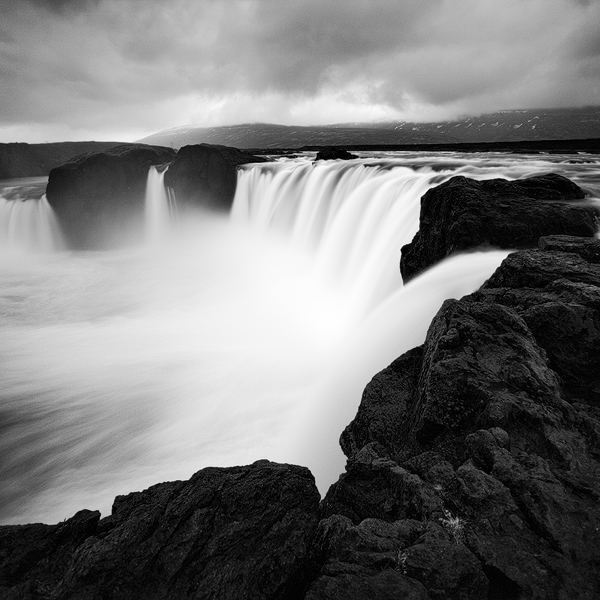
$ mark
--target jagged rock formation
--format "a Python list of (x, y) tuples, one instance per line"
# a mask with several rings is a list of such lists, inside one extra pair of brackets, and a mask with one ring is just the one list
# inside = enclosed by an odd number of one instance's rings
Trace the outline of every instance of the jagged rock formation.
[(81, 511), (68, 521), (52, 526), (40, 524), (0, 527), (0, 596), (4, 599), (64, 600), (69, 599), (169, 600), (182, 598), (259, 600), (302, 597), (306, 583), (310, 579), (308, 549), (316, 528), (319, 496), (312, 476), (306, 468), (259, 461), (247, 467), (208, 468), (198, 472), (190, 480), (158, 484), (144, 491), (116, 497), (111, 516), (99, 521), (99, 512)]
[(220, 211), (227, 211), (231, 208), (234, 198), (237, 180), (237, 167), (243, 164), (254, 162), (266, 162), (265, 158), (256, 156), (232, 147), (203, 144), (185, 146), (180, 149), (165, 175), (165, 184), (175, 192), (175, 196), (178, 206), (193, 205)]
[(334, 160), (338, 159), (345, 160), (349, 160), (358, 158), (358, 156), (347, 151), (346, 149), (338, 147), (327, 147), (329, 148), (324, 148), (318, 151), (316, 156), (316, 160)]
[(46, 191), (47, 199), (54, 210), (70, 247), (77, 249), (101, 248), (120, 244), (135, 228), (134, 222), (139, 222), (139, 212), (143, 209), (149, 166), (171, 162), (176, 152), (169, 148), (147, 146), (139, 144), (125, 144), (100, 152), (80, 156), (72, 161), (51, 170)]
[(405, 354), (372, 379), (365, 391), (357, 416), (342, 434), (341, 445), (349, 460), (347, 471), (323, 499), (321, 533), (321, 579), (343, 580), (349, 574), (375, 580), (385, 565), (423, 583), (430, 598), (596, 598), (600, 593), (600, 541), (600, 241), (558, 236), (540, 240), (540, 249), (512, 253), (479, 291), (460, 300), (447, 300), (431, 325), (424, 345)]
[(548, 174), (514, 181), (499, 179), (478, 181), (461, 176), (457, 176), (428, 191), (421, 199), (420, 227), (412, 242), (403, 247), (400, 266), (403, 279), (407, 282), (424, 270), (451, 254), (479, 247), (493, 247), (507, 249), (519, 249), (536, 247), (539, 237), (560, 234), (578, 236), (593, 236), (597, 229), (598, 209), (583, 202), (585, 195), (584, 191), (565, 177), (555, 174)]

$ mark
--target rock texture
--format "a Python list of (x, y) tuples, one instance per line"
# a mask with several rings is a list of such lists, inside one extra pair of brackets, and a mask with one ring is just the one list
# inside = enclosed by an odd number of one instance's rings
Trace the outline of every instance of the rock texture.
[[(600, 594), (600, 254), (599, 240), (554, 235), (540, 241), (540, 249), (512, 253), (479, 291), (460, 300), (447, 301), (432, 322), (424, 345), (400, 357), (375, 377), (367, 387), (356, 417), (341, 436), (341, 445), (348, 458), (347, 470), (324, 498), (319, 533), (322, 537), (321, 574), (312, 588), (350, 573), (368, 580), (384, 565), (422, 583), (430, 598), (599, 598)], [(367, 528), (379, 532), (375, 540), (365, 532)]]
[(330, 147), (319, 150), (316, 156), (316, 160), (337, 160), (335, 159), (348, 160), (358, 158), (358, 156), (347, 151), (346, 149), (338, 147)]
[(230, 147), (206, 144), (184, 146), (180, 149), (165, 175), (165, 184), (173, 190), (178, 207), (195, 206), (221, 211), (227, 211), (232, 207), (237, 181), (237, 167), (243, 164), (255, 162), (266, 162), (267, 159)]
[(46, 600), (87, 599), (151, 600), (156, 599), (257, 600), (301, 598), (310, 579), (308, 549), (316, 530), (319, 497), (311, 472), (301, 467), (259, 461), (247, 467), (209, 468), (198, 472), (189, 480), (159, 484), (144, 491), (116, 497), (111, 516), (100, 521), (98, 512), (82, 511), (66, 522), (51, 526), (37, 524), (0, 527), (0, 597), (7, 600), (26, 599)]
[(549, 174), (513, 181), (498, 179), (480, 181), (458, 176), (428, 191), (421, 199), (420, 229), (411, 242), (403, 247), (400, 266), (403, 280), (408, 281), (433, 264), (454, 253), (480, 247), (493, 247), (507, 249), (520, 249), (536, 247), (539, 237), (558, 234), (578, 236), (593, 236), (598, 228), (598, 209), (583, 202), (585, 195), (584, 191), (565, 177), (555, 174)]
[(47, 198), (57, 216), (69, 245), (76, 249), (93, 249), (119, 245), (140, 230), (142, 220), (140, 216), (143, 210), (149, 166), (167, 163), (173, 159), (175, 151), (169, 148), (147, 146), (139, 144), (128, 144), (118, 146), (104, 151), (81, 156), (61, 166), (51, 170), (46, 191)]

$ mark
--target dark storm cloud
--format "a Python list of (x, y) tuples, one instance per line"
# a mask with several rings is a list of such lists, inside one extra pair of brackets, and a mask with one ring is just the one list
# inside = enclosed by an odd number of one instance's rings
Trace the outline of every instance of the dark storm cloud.
[(316, 122), (383, 117), (413, 117), (520, 107), (600, 103), (598, 75), (600, 4), (597, 0), (507, 0), (501, 4), (487, 0), (329, 0), (203, 0), (46, 0), (0, 1), (4, 16), (0, 23), (0, 124), (9, 127), (13, 123), (67, 123), (73, 128), (128, 127), (147, 132), (196, 120), (203, 122), (262, 120)]
[(95, 5), (99, 4), (100, 0), (28, 0), (32, 5), (43, 8), (60, 13), (67, 11), (82, 11), (87, 10)]

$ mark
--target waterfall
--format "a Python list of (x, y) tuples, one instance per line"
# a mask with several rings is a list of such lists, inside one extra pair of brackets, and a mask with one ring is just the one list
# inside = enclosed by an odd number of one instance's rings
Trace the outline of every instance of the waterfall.
[[(445, 299), (458, 298), (477, 289), (507, 255), (506, 251), (473, 253), (448, 259), (403, 287), (399, 269), (400, 248), (411, 241), (419, 227), (420, 198), (428, 190), (456, 174), (456, 165), (446, 168), (441, 160), (414, 165), (404, 160), (385, 159), (318, 162), (302, 160), (245, 166), (238, 174), (238, 186), (232, 212), (232, 220), (287, 240), (290, 245), (310, 255), (317, 281), (336, 284), (341, 301), (337, 310), (346, 313), (348, 327), (319, 392), (306, 400), (298, 428), (288, 437), (286, 451), (289, 461), (309, 465), (322, 491), (343, 471), (344, 458), (337, 444), (338, 435), (353, 418), (364, 386), (374, 374), (404, 352), (422, 343), (430, 322)], [(479, 179), (494, 177), (496, 173), (488, 171), (465, 173)], [(309, 444), (306, 438), (306, 431), (311, 431)]]
[(20, 197), (13, 188), (9, 188), (10, 195), (6, 188), (0, 196), (0, 249), (6, 253), (13, 253), (50, 252), (62, 249), (63, 245), (60, 230), (53, 211), (44, 194), (40, 199), (25, 199)]
[(154, 165), (149, 168), (145, 198), (145, 238), (146, 242), (152, 245), (165, 240), (170, 231), (175, 212), (175, 205), (174, 200), (164, 184), (164, 177), (168, 167), (160, 172)]
[(336, 281), (341, 287), (355, 311), (365, 314), (402, 286), (398, 265), (401, 247), (411, 241), (418, 229), (420, 198), (427, 190), (453, 175), (441, 175), (426, 165), (415, 169), (394, 161), (386, 160), (370, 161), (319, 161), (318, 162), (294, 161), (247, 166), (239, 171), (237, 190), (231, 218), (238, 222), (246, 222), (289, 239), (291, 244), (314, 255), (317, 276), (327, 281)]
[(510, 177), (555, 171), (575, 179), (586, 189), (598, 189), (597, 165), (564, 163), (560, 157), (501, 155), (436, 155), (419, 153), (372, 156), (345, 162), (313, 162), (307, 157), (242, 167), (231, 217), (192, 212), (172, 222), (160, 173), (154, 168), (149, 172), (148, 241), (163, 241), (158, 252), (151, 243), (102, 252), (60, 252), (0, 262), (0, 362), (3, 366), (0, 398), (0, 523), (57, 522), (86, 507), (108, 514), (114, 497), (164, 481), (187, 478), (202, 467), (247, 464), (262, 458), (305, 465), (315, 474), (322, 494), (343, 470), (345, 460), (338, 446), (339, 435), (354, 416), (364, 388), (372, 376), (405, 351), (423, 342), (428, 325), (444, 299), (471, 293), (491, 274), (507, 252), (472, 253), (445, 260), (403, 287), (399, 271), (400, 249), (418, 229), (419, 199), (426, 190), (458, 173), (473, 178)]

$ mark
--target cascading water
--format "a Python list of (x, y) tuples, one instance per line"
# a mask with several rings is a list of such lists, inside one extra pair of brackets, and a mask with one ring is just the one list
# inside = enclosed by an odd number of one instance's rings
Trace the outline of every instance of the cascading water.
[(0, 250), (4, 253), (50, 252), (62, 248), (62, 239), (59, 227), (51, 207), (48, 203), (45, 195), (31, 198), (29, 193), (37, 191), (40, 186), (22, 185), (5, 185), (0, 191)]
[[(108, 513), (114, 496), (168, 480), (186, 478), (201, 467), (243, 464), (262, 458), (308, 465), (316, 475), (322, 491), (340, 474), (344, 461), (336, 440), (354, 415), (365, 383), (394, 358), (422, 341), (429, 322), (443, 300), (473, 291), (492, 271), (506, 253), (471, 254), (445, 261), (402, 288), (398, 266), (400, 248), (416, 232), (419, 198), (426, 189), (457, 173), (479, 178), (514, 177), (553, 170), (561, 172), (589, 189), (600, 189), (600, 168), (592, 164), (570, 164), (558, 157), (383, 155), (345, 163), (313, 163), (308, 157), (245, 167), (241, 173), (231, 219), (191, 214), (173, 224), (177, 232), (157, 247), (152, 244), (107, 252), (52, 253), (18, 256), (0, 262), (0, 457), (0, 523), (56, 522), (85, 507)], [(166, 213), (158, 211), (148, 238), (159, 240)], [(159, 187), (157, 172), (151, 187)]]
[(145, 198), (145, 238), (147, 243), (152, 244), (156, 244), (165, 240), (171, 230), (174, 214), (174, 204), (164, 184), (164, 178), (167, 168), (159, 171), (154, 165), (149, 168)]

